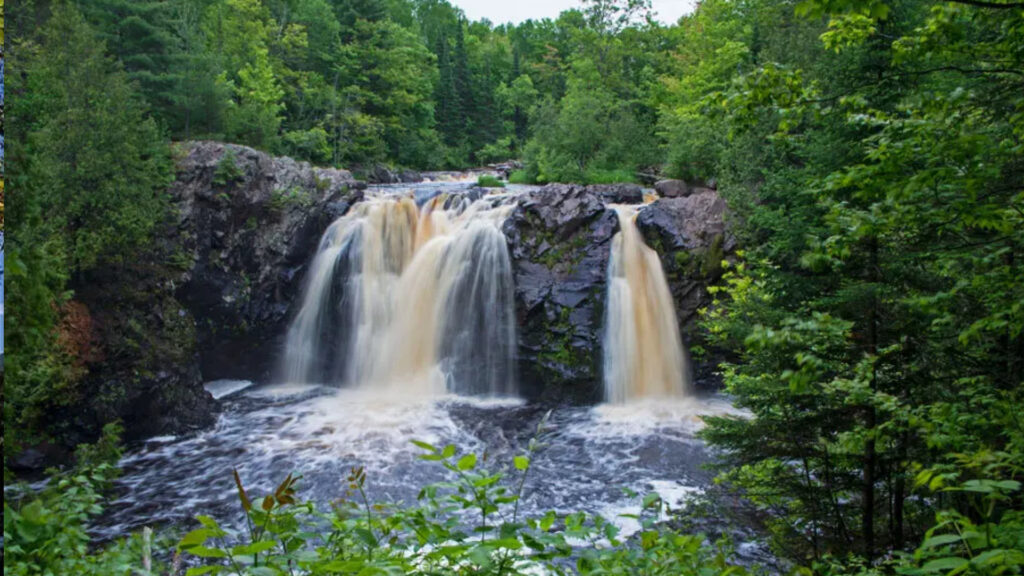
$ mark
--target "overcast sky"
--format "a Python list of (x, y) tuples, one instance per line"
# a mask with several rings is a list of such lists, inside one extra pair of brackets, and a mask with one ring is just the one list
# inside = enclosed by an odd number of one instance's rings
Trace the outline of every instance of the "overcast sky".
[[(463, 9), (467, 17), (472, 20), (486, 18), (495, 24), (511, 23), (519, 23), (527, 19), (555, 18), (564, 10), (581, 6), (579, 0), (449, 0), (455, 5)], [(653, 7), (660, 21), (667, 24), (676, 22), (681, 15), (691, 12), (696, 0), (653, 0)]]

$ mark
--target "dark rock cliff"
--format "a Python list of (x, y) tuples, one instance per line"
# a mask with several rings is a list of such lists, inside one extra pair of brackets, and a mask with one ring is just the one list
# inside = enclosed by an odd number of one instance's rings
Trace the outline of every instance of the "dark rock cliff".
[(612, 238), (619, 228), (613, 211), (606, 210), (600, 192), (581, 186), (555, 184), (529, 193), (519, 201), (515, 210), (504, 226), (513, 263), (519, 331), (519, 368), (520, 388), (527, 397), (592, 401), (600, 399), (601, 362), (601, 330), (603, 323), (606, 272)]
[(321, 235), (330, 223), (362, 198), (362, 185), (346, 170), (315, 168), (304, 162), (269, 155), (246, 147), (212, 142), (195, 142), (181, 145), (177, 179), (170, 191), (179, 215), (176, 233), (181, 249), (179, 257), (190, 264), (179, 282), (178, 296), (196, 319), (196, 330), (204, 379), (226, 378), (265, 379), (272, 376), (284, 337), (290, 308), (302, 290), (303, 269), (314, 255)]
[(301, 289), (303, 269), (314, 255), (319, 238), (330, 222), (362, 198), (362, 186), (345, 170), (320, 169), (286, 158), (276, 158), (249, 148), (213, 142), (189, 142), (175, 145), (176, 177), (170, 188), (170, 208), (151, 241), (134, 260), (110, 262), (72, 277), (73, 298), (61, 306), (58, 342), (71, 359), (69, 376), (76, 380), (75, 401), (57, 406), (50, 415), (55, 443), (43, 458), (35, 458), (43, 465), (66, 458), (68, 448), (94, 440), (104, 423), (121, 420), (128, 441), (155, 435), (186, 432), (214, 424), (218, 404), (203, 387), (203, 382), (223, 377), (265, 379), (273, 372), (291, 308)]

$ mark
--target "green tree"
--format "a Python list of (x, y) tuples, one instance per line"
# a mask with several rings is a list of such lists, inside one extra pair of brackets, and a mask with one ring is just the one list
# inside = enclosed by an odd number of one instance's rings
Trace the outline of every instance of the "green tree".
[[(710, 420), (706, 438), (726, 450), (726, 479), (770, 512), (780, 551), (801, 561), (850, 552), (871, 560), (920, 538), (934, 511), (927, 501), (911, 497), (916, 469), (957, 470), (962, 462), (1006, 447), (1006, 410), (1020, 400), (1021, 292), (1008, 278), (1016, 273), (1021, 240), (1020, 103), (1020, 54), (1020, 13), (953, 4), (926, 11), (920, 3), (906, 2), (836, 15), (821, 36), (825, 50), (801, 61), (763, 63), (720, 96), (735, 142), (720, 155), (725, 192), (744, 219), (741, 231), (752, 248), (745, 264), (732, 275), (728, 300), (712, 312), (707, 325), (719, 344), (742, 350), (741, 360), (724, 371), (727, 387), (754, 418)], [(750, 39), (754, 55), (783, 59), (785, 34)], [(968, 515), (967, 501), (951, 498), (942, 502)], [(742, 142), (768, 142), (758, 155)], [(1004, 481), (1006, 472), (992, 468), (990, 481)]]
[(117, 268), (131, 262), (169, 210), (165, 190), (171, 176), (168, 147), (121, 66), (106, 55), (104, 45), (74, 6), (58, 1), (40, 32), (26, 31), (11, 39), (11, 57), (20, 72), (7, 85), (15, 97), (8, 101), (10, 160), (16, 168), (7, 185), (13, 201), (9, 222), (11, 243), (7, 246), (8, 318), (14, 322), (7, 331), (7, 361), (4, 397), (6, 441), (37, 440), (41, 432), (61, 427), (62, 422), (52, 422), (52, 408), (73, 403), (77, 398), (73, 385), (79, 374), (58, 337), (59, 314), (75, 278), (102, 268)]

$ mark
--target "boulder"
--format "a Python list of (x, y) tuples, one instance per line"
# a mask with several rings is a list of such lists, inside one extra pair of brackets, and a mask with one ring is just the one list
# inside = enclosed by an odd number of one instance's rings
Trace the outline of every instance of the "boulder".
[(718, 384), (713, 370), (722, 359), (722, 351), (714, 350), (704, 342), (698, 328), (699, 310), (709, 305), (712, 300), (707, 288), (719, 281), (722, 274), (722, 261), (731, 257), (736, 247), (735, 239), (729, 232), (726, 221), (727, 207), (725, 201), (714, 190), (704, 189), (685, 197), (659, 199), (641, 210), (637, 219), (637, 225), (648, 245), (658, 252), (675, 303), (678, 320), (688, 346), (699, 345), (709, 351), (708, 355), (694, 363), (698, 388), (712, 389)]
[(675, 179), (658, 180), (654, 185), (656, 190), (661, 197), (670, 198), (684, 197), (689, 195), (690, 191), (686, 181)]
[(489, 169), (498, 174), (504, 179), (508, 179), (511, 173), (515, 171), (523, 168), (523, 164), (516, 160), (509, 160), (509, 161), (487, 165)]
[(392, 184), (401, 182), (400, 177), (397, 173), (387, 166), (382, 164), (375, 164), (366, 172), (366, 178), (369, 183), (376, 184)]
[(424, 179), (423, 175), (419, 172), (408, 169), (401, 169), (397, 175), (397, 181), (401, 183), (418, 183), (423, 181)]
[(628, 204), (638, 204), (643, 202), (643, 190), (641, 186), (634, 184), (624, 183), (620, 184), (591, 185), (589, 188), (598, 194), (605, 203)]
[(178, 210), (177, 225), (170, 240), (179, 242), (183, 271), (178, 282), (178, 297), (197, 321), (197, 336), (203, 378), (265, 379), (273, 375), (287, 329), (289, 309), (301, 290), (304, 273), (327, 226), (362, 198), (362, 185), (346, 170), (316, 168), (289, 158), (276, 158), (250, 148), (214, 142), (183, 143), (183, 154), (177, 165), (177, 178), (169, 191)]
[(583, 186), (554, 184), (524, 194), (504, 226), (511, 256), (515, 281), (517, 318), (519, 334), (519, 370), (520, 388), (524, 396), (549, 400), (595, 401), (601, 397), (601, 343), (610, 241), (619, 228), (615, 213), (605, 208), (603, 199), (597, 191)]

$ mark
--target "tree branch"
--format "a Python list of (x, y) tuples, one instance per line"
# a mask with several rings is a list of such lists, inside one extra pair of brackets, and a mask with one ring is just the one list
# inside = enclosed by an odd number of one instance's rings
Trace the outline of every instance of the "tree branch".
[(1024, 3), (1019, 2), (1015, 3), (1011, 3), (989, 2), (981, 0), (947, 0), (952, 2), (962, 4), (984, 8), (1005, 9), (1020, 8), (1024, 8)]

